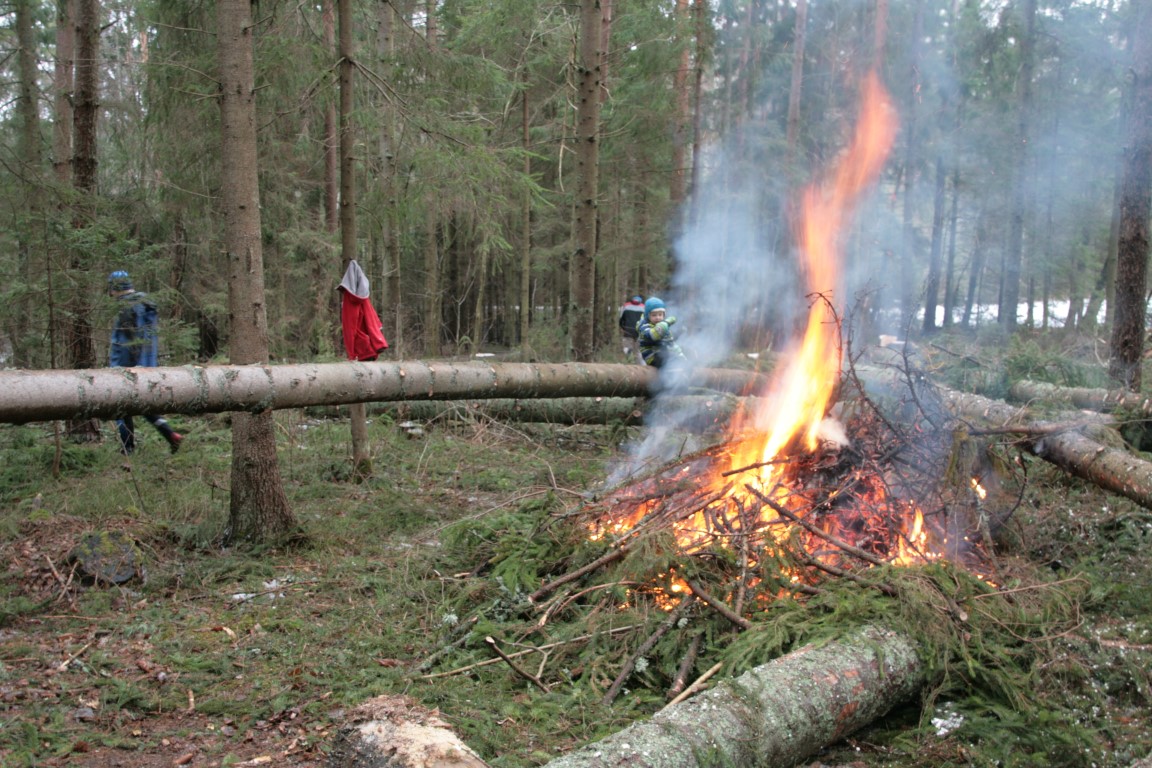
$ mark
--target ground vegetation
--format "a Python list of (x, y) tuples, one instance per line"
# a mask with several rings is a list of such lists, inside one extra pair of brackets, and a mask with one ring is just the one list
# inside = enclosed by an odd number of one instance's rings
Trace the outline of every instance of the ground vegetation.
[[(289, 409), (275, 415), (284, 488), (308, 537), (296, 545), (255, 551), (225, 546), (220, 536), (228, 512), (229, 416), (180, 417), (187, 449), (171, 456), (157, 438), (126, 459), (105, 443), (59, 445), (46, 425), (6, 426), (0, 433), (0, 545), (6, 566), (0, 586), (0, 756), (12, 765), (324, 765), (333, 735), (353, 708), (378, 694), (403, 694), (438, 714), (491, 766), (537, 766), (660, 710), (673, 690), (722, 665), (706, 687), (811, 641), (843, 638), (863, 625), (879, 623), (914, 637), (933, 684), (889, 715), (810, 758), (826, 765), (925, 766), (953, 765), (1126, 766), (1152, 751), (1148, 722), (1152, 615), (1148, 589), (1150, 512), (1014, 448), (1010, 434), (993, 439), (1019, 483), (991, 551), (995, 577), (958, 564), (870, 569), (853, 578), (822, 577), (818, 590), (745, 606), (746, 627), (697, 600), (670, 621), (649, 581), (672, 564), (685, 569), (702, 594), (721, 595), (740, 563), (717, 550), (683, 562), (663, 535), (655, 535), (580, 581), (545, 589), (563, 575), (603, 559), (611, 547), (589, 535), (587, 513), (605, 502), (604, 482), (645, 427), (498, 422), (446, 403), (418, 432), (384, 414), (373, 414), (368, 430), (381, 472), (355, 483), (347, 421)], [(925, 355), (935, 378), (956, 380), (984, 368), (1010, 380), (1024, 375), (1070, 386), (1105, 383), (1107, 370), (1062, 341), (1035, 339), (997, 360), (962, 335), (937, 339), (941, 352)], [(95, 531), (136, 545), (134, 573), (118, 583), (84, 576), (76, 546)], [(687, 453), (719, 439), (715, 431), (697, 426), (676, 437)]]

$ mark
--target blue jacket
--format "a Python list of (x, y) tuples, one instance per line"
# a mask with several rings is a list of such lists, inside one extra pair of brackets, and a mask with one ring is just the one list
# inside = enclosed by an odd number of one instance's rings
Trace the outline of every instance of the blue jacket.
[(138, 291), (134, 291), (117, 298), (123, 305), (117, 315), (112, 329), (110, 349), (110, 365), (114, 367), (158, 367), (158, 315), (156, 306), (147, 298), (147, 294)]
[(673, 316), (654, 324), (645, 318), (637, 324), (638, 344), (644, 362), (649, 365), (661, 368), (668, 357), (683, 358), (683, 353), (676, 341), (670, 327), (677, 321)]

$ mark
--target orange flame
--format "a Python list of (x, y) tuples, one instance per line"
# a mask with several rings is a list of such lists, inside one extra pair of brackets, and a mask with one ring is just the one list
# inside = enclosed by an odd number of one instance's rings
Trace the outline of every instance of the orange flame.
[[(779, 371), (764, 394), (764, 406), (754, 415), (751, 426), (756, 436), (745, 441), (733, 457), (733, 468), (770, 462), (799, 437), (809, 452), (817, 447), (819, 431), (839, 378), (841, 359), (838, 329), (831, 301), (839, 287), (841, 268), (840, 235), (856, 201), (876, 181), (891, 150), (898, 124), (890, 99), (875, 73), (870, 73), (861, 84), (860, 116), (850, 145), (826, 181), (809, 186), (803, 193), (798, 234), (810, 298), (814, 299), (808, 315), (807, 326), (798, 353)], [(762, 487), (770, 487), (773, 475), (768, 464), (759, 479)]]

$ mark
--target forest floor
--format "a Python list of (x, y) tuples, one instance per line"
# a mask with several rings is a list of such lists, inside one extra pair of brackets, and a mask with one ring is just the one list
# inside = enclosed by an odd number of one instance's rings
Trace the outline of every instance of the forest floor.
[[(348, 422), (289, 411), (277, 413), (280, 472), (305, 538), (291, 547), (257, 552), (219, 546), (228, 516), (230, 434), (227, 416), (173, 419), (188, 440), (175, 456), (147, 424), (140, 424), (141, 446), (132, 458), (119, 455), (108, 424), (101, 444), (57, 444), (51, 425), (0, 426), (0, 761), (4, 766), (321, 766), (353, 707), (375, 696), (399, 693), (436, 712), (494, 768), (533, 767), (659, 710), (689, 637), (667, 638), (638, 666), (613, 704), (601, 700), (623, 662), (665, 614), (620, 586), (621, 605), (595, 602), (582, 613), (564, 605), (543, 617), (524, 613), (524, 593), (578, 561), (568, 518), (603, 491), (603, 482), (645, 430), (617, 425), (503, 424), (445, 406), (445, 415), (414, 438), (387, 417), (370, 417), (376, 474), (365, 483), (350, 482)], [(1000, 572), (1013, 575), (1005, 593), (1046, 595), (1020, 623), (995, 616), (997, 646), (990, 649), (994, 632), (973, 615), (965, 631), (973, 650), (944, 662), (931, 692), (811, 759), (817, 764), (884, 766), (1018, 765), (1120, 768), (1152, 753), (1152, 513), (1022, 454), (1027, 479), (994, 553)], [(725, 677), (829, 630), (828, 625), (900, 612), (857, 591), (763, 610), (755, 619), (774, 640), (759, 647), (707, 623), (697, 673), (723, 660)], [(142, 557), (133, 577), (116, 586), (86, 580), (71, 553), (92, 532), (128, 534)], [(1069, 349), (1054, 342), (1013, 344), (1015, 358), (985, 362), (989, 369), (1066, 384), (1090, 384), (1091, 374), (1072, 381)], [(492, 658), (486, 635), (512, 649), (558, 645), (524, 666), (548, 684), (546, 693)], [(646, 628), (618, 642), (579, 638), (632, 623)], [(946, 570), (944, 578), (959, 585), (965, 577)], [(617, 572), (611, 588), (636, 575)]]

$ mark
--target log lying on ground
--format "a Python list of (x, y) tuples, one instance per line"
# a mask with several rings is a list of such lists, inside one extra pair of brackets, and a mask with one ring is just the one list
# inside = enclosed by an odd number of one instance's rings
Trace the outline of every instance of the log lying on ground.
[(1013, 384), (1009, 389), (1009, 396), (1013, 401), (1022, 402), (1041, 401), (1059, 404), (1067, 403), (1077, 407), (1106, 413), (1121, 410), (1129, 410), (1142, 416), (1152, 416), (1152, 399), (1139, 393), (1121, 389), (1104, 389), (1080, 387), (1064, 387), (1046, 383), (1025, 380)]
[[(578, 398), (458, 400), (446, 401), (394, 401), (374, 403), (368, 409), (369, 414), (387, 416), (396, 420), (431, 422), (445, 419), (483, 417), (505, 422), (634, 426), (659, 421), (659, 414), (653, 412), (653, 399), (645, 398), (582, 397)], [(738, 407), (755, 408), (760, 398), (743, 398), (719, 394), (715, 396), (688, 396), (660, 398), (660, 413), (674, 412), (690, 414), (688, 424), (677, 423), (684, 428), (705, 429), (714, 424), (725, 424)], [(335, 417), (347, 415), (335, 407), (307, 408), (308, 415)]]
[(911, 641), (904, 636), (870, 627), (842, 641), (806, 647), (746, 673), (718, 687), (668, 707), (649, 719), (546, 764), (544, 768), (709, 768), (713, 766), (787, 766), (799, 762), (825, 746), (839, 740), (914, 697), (926, 684), (926, 672)]
[[(277, 409), (396, 400), (442, 400), (463, 398), (515, 398), (604, 396), (629, 397), (649, 395), (667, 385), (654, 369), (637, 365), (609, 364), (443, 363), (412, 361), (399, 363), (365, 362), (271, 366), (201, 366), (82, 370), (0, 371), (0, 422), (17, 423), (57, 419), (112, 418), (145, 413), (186, 414)], [(760, 390), (765, 380), (758, 374), (728, 369), (695, 369), (687, 372), (683, 386), (737, 393)]]
[(1031, 453), (1076, 476), (1094, 483), (1104, 489), (1128, 498), (1146, 508), (1152, 509), (1152, 464), (1123, 449), (1106, 446), (1062, 425), (1026, 419), (1026, 411), (998, 400), (942, 389), (941, 396), (955, 414), (970, 421), (1019, 429), (1020, 444)]

